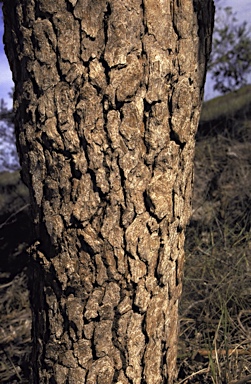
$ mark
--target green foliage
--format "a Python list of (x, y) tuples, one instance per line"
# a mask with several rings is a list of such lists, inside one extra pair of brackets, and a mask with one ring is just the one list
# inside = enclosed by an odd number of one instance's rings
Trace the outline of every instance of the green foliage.
[(223, 9), (219, 7), (219, 15), (216, 17), (213, 41), (212, 52), (209, 65), (209, 72), (211, 72), (214, 83), (214, 90), (216, 90), (223, 94), (236, 90), (247, 83), (247, 76), (251, 71), (251, 34), (246, 22), (239, 24), (230, 6)]

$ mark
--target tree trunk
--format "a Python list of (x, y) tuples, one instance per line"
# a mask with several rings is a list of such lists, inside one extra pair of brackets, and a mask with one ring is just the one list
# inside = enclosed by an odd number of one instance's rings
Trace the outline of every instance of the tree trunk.
[(184, 256), (184, 230), (190, 216), (194, 147), (204, 85), (206, 64), (210, 50), (213, 14), (212, 0), (120, 0), (4, 0), (5, 26), (5, 46), (15, 82), (16, 131), (24, 181), (29, 187), (37, 241), (31, 249), (32, 263), (31, 301), (33, 317), (32, 383), (147, 384), (173, 383), (176, 373), (177, 333), (178, 329), (178, 302), (181, 293)]

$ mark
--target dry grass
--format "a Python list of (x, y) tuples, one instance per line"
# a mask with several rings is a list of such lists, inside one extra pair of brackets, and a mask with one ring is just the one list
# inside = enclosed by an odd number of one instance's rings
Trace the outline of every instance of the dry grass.
[(196, 151), (195, 164), (195, 181), (193, 201), (194, 210), (190, 226), (187, 230), (186, 243), (186, 260), (183, 295), (180, 308), (179, 378), (178, 383), (222, 384), (251, 382), (251, 244), (251, 129), (250, 120), (233, 120), (229, 130), (229, 122), (216, 122), (223, 124), (213, 136), (209, 134), (199, 139)]
[[(27, 362), (30, 351), (31, 339), (30, 341), (31, 317), (29, 305), (29, 301), (25, 275), (23, 271), (13, 279), (9, 281), (8, 275), (3, 273), (0, 274), (0, 311), (1, 315), (0, 330), (0, 381), (2, 384), (6, 383), (28, 383), (27, 379), (25, 378), (25, 374), (28, 370)], [(2, 283), (4, 280), (9, 282)]]
[(26, 378), (28, 369), (28, 356), (30, 353), (31, 342), (30, 338), (31, 328), (31, 316), (25, 271), (24, 267), (27, 263), (27, 255), (25, 250), (31, 238), (31, 232), (28, 207), (28, 194), (27, 189), (21, 181), (19, 172), (1, 172), (0, 177), (0, 251), (1, 256), (0, 261), (0, 383), (12, 384), (15, 383), (24, 383), (28, 382)]

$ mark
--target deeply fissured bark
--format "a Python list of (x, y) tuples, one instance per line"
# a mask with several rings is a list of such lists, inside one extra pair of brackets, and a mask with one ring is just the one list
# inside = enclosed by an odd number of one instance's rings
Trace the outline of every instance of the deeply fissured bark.
[(184, 230), (189, 218), (193, 167), (194, 138), (198, 122), (205, 78), (205, 69), (211, 43), (213, 11), (212, 1), (142, 0), (107, 1), (79, 0), (6, 0), (4, 4), (5, 24), (5, 44), (15, 83), (16, 126), (23, 177), (30, 190), (35, 228), (38, 240), (32, 248), (32, 288), (33, 331), (34, 345), (32, 357), (33, 372), (32, 383), (151, 384), (172, 383), (176, 373), (178, 299), (181, 293), (181, 281), (184, 257)]

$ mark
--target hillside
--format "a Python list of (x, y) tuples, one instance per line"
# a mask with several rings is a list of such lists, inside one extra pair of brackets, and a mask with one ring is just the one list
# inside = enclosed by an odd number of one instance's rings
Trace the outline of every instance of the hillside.
[[(187, 231), (186, 248), (186, 260), (183, 295), (180, 307), (179, 381), (178, 383), (202, 383), (211, 384), (230, 383), (246, 375), (251, 375), (251, 348), (250, 344), (251, 324), (251, 143), (251, 84), (236, 92), (210, 100), (203, 105), (201, 120), (197, 135), (197, 143), (195, 159), (195, 172), (193, 202), (193, 215)], [(5, 172), (0, 174), (0, 311), (1, 315), (0, 352), (0, 383), (27, 382), (26, 376), (28, 371), (27, 357), (30, 350), (30, 340), (29, 335), (31, 323), (25, 274), (28, 257), (26, 249), (32, 240), (32, 231), (28, 207), (29, 203), (27, 190), (20, 180), (19, 171), (12, 174)]]
[(251, 347), (250, 343), (251, 325), (251, 86), (249, 85), (236, 92), (213, 99), (204, 104), (197, 136), (193, 202), (193, 215), (186, 234), (186, 258), (183, 293), (180, 308), (181, 324), (180, 349), (180, 379), (193, 375), (186, 383), (226, 383), (233, 383), (240, 378), (251, 374)]

